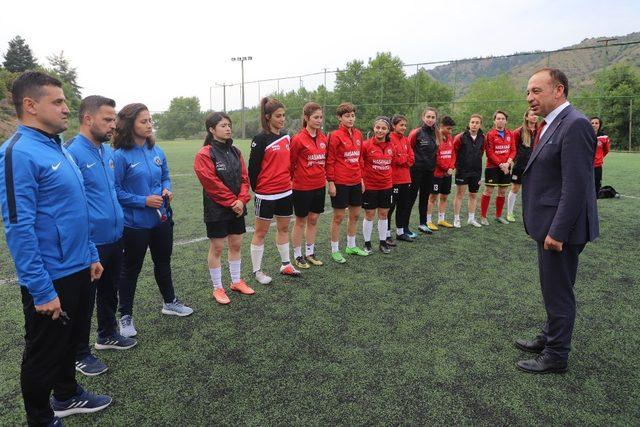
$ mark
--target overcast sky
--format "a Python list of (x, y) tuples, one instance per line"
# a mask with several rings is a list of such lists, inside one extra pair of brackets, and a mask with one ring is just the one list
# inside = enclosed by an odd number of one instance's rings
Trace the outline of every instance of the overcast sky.
[[(640, 30), (640, 0), (610, 0), (464, 1), (399, 0), (366, 2), (325, 0), (317, 1), (219, 1), (199, 2), (188, 0), (161, 2), (157, 1), (117, 0), (107, 2), (34, 0), (3, 2), (0, 8), (3, 18), (0, 27), (0, 54), (4, 55), (9, 40), (18, 34), (26, 39), (40, 63), (46, 63), (46, 56), (62, 51), (77, 70), (84, 95), (99, 94), (114, 98), (120, 107), (131, 102), (143, 102), (153, 111), (165, 110), (175, 96), (198, 96), (204, 110), (210, 107), (210, 87), (217, 83), (236, 83), (240, 81), (240, 63), (230, 61), (232, 56), (252, 56), (253, 60), (244, 64), (246, 81), (288, 76), (341, 68), (354, 58), (366, 61), (378, 52), (391, 52), (407, 63), (507, 54), (519, 51), (559, 49), (591, 37), (623, 35)], [(228, 89), (227, 108), (239, 108), (239, 87)], [(247, 88), (247, 105), (256, 105), (259, 94), (257, 84)], [(213, 109), (222, 109), (222, 90), (215, 87), (211, 92)], [(304, 79), (303, 84), (311, 90), (323, 82), (323, 76)], [(280, 82), (280, 89), (297, 88), (301, 83), (297, 79)], [(260, 95), (278, 89), (275, 82), (260, 86)]]

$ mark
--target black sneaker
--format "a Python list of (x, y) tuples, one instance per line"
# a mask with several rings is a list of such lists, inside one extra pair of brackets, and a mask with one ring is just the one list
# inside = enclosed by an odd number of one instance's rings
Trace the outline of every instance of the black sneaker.
[(390, 247), (396, 247), (397, 245), (393, 239), (392, 237), (387, 237), (386, 242), (386, 244)]
[(389, 254), (391, 253), (391, 249), (387, 243), (386, 241), (380, 241), (380, 243), (379, 248), (381, 252), (385, 254)]
[(369, 255), (373, 253), (373, 252), (370, 240), (369, 242), (365, 242), (364, 247), (364, 252), (365, 252)]
[(409, 235), (407, 233), (403, 233), (405, 234), (399, 235), (395, 238), (399, 241), (410, 242), (414, 242), (414, 238), (413, 238)]

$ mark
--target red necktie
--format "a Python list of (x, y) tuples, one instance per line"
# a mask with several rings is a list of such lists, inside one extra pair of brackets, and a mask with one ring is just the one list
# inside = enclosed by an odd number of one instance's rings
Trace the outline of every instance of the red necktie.
[(537, 144), (539, 142), (542, 131), (546, 125), (546, 121), (543, 119), (540, 123), (537, 129), (536, 134), (534, 140), (533, 146), (534, 148)]

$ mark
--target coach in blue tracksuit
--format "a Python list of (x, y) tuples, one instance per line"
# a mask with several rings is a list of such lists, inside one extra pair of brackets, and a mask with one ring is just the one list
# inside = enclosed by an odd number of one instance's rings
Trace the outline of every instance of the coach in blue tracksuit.
[(118, 199), (124, 210), (124, 257), (123, 270), (118, 286), (119, 290), (120, 332), (122, 336), (131, 337), (137, 334), (133, 320), (133, 302), (138, 278), (147, 250), (150, 250), (154, 266), (155, 279), (163, 298), (162, 313), (167, 315), (188, 316), (194, 311), (175, 297), (170, 265), (173, 243), (173, 223), (172, 214), (169, 204), (173, 196), (168, 166), (164, 153), (155, 143), (150, 113), (145, 105), (138, 103), (127, 105), (120, 110), (117, 116), (114, 138), (115, 156), (115, 186)]
[(91, 238), (97, 248), (104, 271), (100, 279), (92, 283), (89, 315), (84, 333), (76, 354), (76, 369), (86, 375), (97, 375), (107, 370), (107, 366), (100, 360), (91, 354), (89, 343), (91, 319), (95, 301), (98, 327), (95, 348), (99, 350), (112, 349), (124, 350), (137, 345), (134, 339), (121, 336), (118, 332), (115, 315), (117, 307), (117, 284), (120, 274), (123, 255), (121, 239), (123, 231), (124, 215), (116, 196), (114, 171), (115, 165), (113, 150), (106, 142), (110, 141), (115, 128), (115, 101), (101, 96), (93, 95), (83, 99), (79, 109), (80, 133), (68, 142), (67, 148), (83, 175), (89, 210), (89, 216), (91, 227)]
[[(67, 128), (69, 113), (60, 81), (40, 72), (25, 72), (16, 79), (12, 87), (12, 97), (20, 123), (16, 132), (0, 149), (0, 198), (7, 243), (14, 261), (21, 289), (25, 326), (25, 347), (21, 368), (21, 388), (29, 425), (44, 425), (59, 422), (57, 418), (80, 412), (94, 412), (110, 405), (111, 398), (84, 391), (77, 383), (75, 377), (75, 354), (89, 310), (89, 284), (101, 276), (102, 269), (95, 246), (90, 239), (89, 216), (82, 175), (67, 151), (61, 145), (59, 134)], [(50, 402), (51, 390), (54, 395)]]

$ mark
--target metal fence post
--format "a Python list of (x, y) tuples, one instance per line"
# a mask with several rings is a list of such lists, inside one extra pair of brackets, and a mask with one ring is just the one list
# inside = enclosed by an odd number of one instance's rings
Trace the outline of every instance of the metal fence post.
[(632, 125), (633, 109), (633, 98), (630, 98), (629, 103), (629, 135), (628, 139), (629, 147), (629, 152), (633, 151), (632, 150), (632, 137), (633, 129)]

